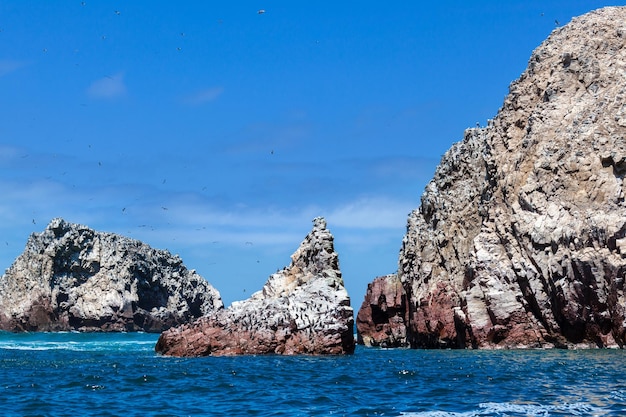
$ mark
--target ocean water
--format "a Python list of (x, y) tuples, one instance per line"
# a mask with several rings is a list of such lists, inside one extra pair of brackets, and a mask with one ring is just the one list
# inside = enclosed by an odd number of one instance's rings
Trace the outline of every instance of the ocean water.
[(158, 336), (153, 334), (0, 333), (0, 414), (7, 416), (250, 416), (509, 416), (626, 416), (626, 352), (614, 350), (542, 350), (512, 351), (388, 350), (358, 347), (354, 355), (345, 357), (267, 356), (172, 358), (155, 355), (153, 348)]

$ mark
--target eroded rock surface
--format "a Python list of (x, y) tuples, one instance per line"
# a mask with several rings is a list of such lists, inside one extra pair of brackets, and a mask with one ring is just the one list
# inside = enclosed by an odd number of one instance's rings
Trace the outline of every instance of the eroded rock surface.
[(554, 32), (532, 53), (527, 70), (510, 87), (510, 91), (496, 118), (484, 128), (468, 129), (463, 140), (447, 151), (422, 197), (421, 206), (410, 214), (400, 255), (398, 273), (410, 300), (407, 336), (412, 347), (463, 347), (486, 348), (536, 347), (624, 347), (626, 337), (624, 283), (626, 267), (626, 206), (624, 202), (624, 180), (626, 165), (626, 7), (608, 7), (581, 16)]
[(397, 347), (408, 347), (407, 331), (408, 315), (408, 307), (407, 298), (402, 283), (396, 273), (376, 278), (368, 287), (364, 300), (359, 310), (356, 321), (358, 343), (368, 346), (378, 346), (386, 348)]
[(85, 226), (69, 223), (59, 218), (52, 220), (43, 232), (30, 235), (24, 251), (0, 279), (0, 329), (14, 331), (136, 331), (159, 332), (172, 326), (187, 322), (224, 307), (220, 295), (209, 283), (195, 272), (186, 268), (180, 258), (166, 251), (154, 249), (138, 241), (110, 233), (97, 232)]
[(293, 255), (289, 266), (271, 275), (261, 291), (256, 292), (249, 299), (233, 303), (229, 308), (213, 313), (190, 324), (170, 329), (162, 334), (156, 346), (156, 351), (164, 355), (179, 356), (231, 355), (246, 354), (348, 354), (354, 352), (353, 313), (348, 294), (344, 287), (337, 254), (334, 250), (333, 237), (326, 227), (324, 218), (315, 218), (313, 228)]

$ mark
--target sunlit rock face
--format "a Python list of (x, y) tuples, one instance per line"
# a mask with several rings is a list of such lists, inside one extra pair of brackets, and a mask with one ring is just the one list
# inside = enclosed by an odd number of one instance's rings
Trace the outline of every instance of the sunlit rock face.
[(180, 258), (166, 251), (154, 249), (139, 241), (111, 233), (97, 232), (83, 225), (73, 224), (59, 218), (52, 220), (43, 232), (31, 234), (24, 251), (0, 279), (0, 329), (14, 331), (137, 331), (160, 332), (174, 325), (179, 325), (224, 307), (220, 295), (209, 283), (195, 272), (186, 268)]
[(270, 276), (263, 289), (253, 294), (249, 299), (234, 303), (228, 308), (208, 315), (190, 324), (170, 329), (162, 334), (156, 346), (156, 351), (164, 355), (179, 356), (231, 355), (250, 354), (352, 354), (355, 346), (353, 331), (353, 311), (347, 291), (344, 287), (337, 254), (334, 250), (333, 237), (327, 228), (324, 218), (315, 218), (313, 228), (292, 256), (290, 265)]
[(609, 7), (578, 17), (564, 27), (558, 28), (533, 52), (526, 70), (512, 85), (501, 109), (487, 127), (466, 130), (464, 139), (447, 151), (422, 197), (421, 206), (410, 214), (400, 253), (398, 274), (409, 300), (407, 338), (412, 347), (441, 348), (596, 347), (623, 347), (626, 341), (624, 282), (626, 267), (626, 206), (624, 202), (624, 180), (626, 165), (626, 7)]

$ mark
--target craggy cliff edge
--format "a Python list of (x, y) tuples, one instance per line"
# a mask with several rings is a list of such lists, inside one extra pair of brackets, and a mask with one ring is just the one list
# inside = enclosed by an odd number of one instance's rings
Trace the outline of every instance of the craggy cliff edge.
[(224, 307), (220, 295), (209, 283), (193, 271), (186, 268), (179, 257), (166, 251), (153, 249), (138, 241), (110, 233), (97, 232), (85, 226), (69, 223), (59, 218), (52, 220), (43, 232), (30, 235), (24, 251), (0, 279), (0, 329), (12, 331), (137, 331), (160, 332), (174, 325), (179, 325)]
[[(532, 53), (527, 70), (513, 83), (498, 116), (484, 128), (468, 129), (464, 138), (445, 154), (432, 180), (427, 186), (418, 209), (410, 214), (400, 254), (398, 275), (408, 298), (407, 342), (411, 347), (502, 348), (533, 347), (624, 347), (626, 340), (624, 282), (626, 267), (626, 206), (624, 202), (624, 178), (626, 168), (626, 7), (610, 7), (591, 12), (556, 30)], [(362, 338), (373, 337), (375, 344), (390, 340), (388, 334), (374, 335), (364, 326)]]
[(282, 354), (353, 354), (355, 343), (353, 333), (353, 310), (339, 269), (338, 256), (334, 250), (333, 237), (327, 229), (324, 218), (315, 218), (313, 229), (292, 256), (290, 266), (270, 276), (263, 288), (246, 300), (234, 303), (227, 309), (218, 311), (193, 323), (168, 330), (162, 334), (155, 348), (158, 353), (173, 356), (197, 356), (277, 353)]

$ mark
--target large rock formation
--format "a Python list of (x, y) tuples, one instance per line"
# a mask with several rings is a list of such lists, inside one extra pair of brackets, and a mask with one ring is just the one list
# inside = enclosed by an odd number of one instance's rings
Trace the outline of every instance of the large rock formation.
[(31, 235), (24, 251), (0, 279), (0, 329), (14, 331), (136, 331), (159, 332), (172, 326), (184, 323), (224, 307), (219, 293), (194, 271), (186, 268), (179, 257), (166, 251), (153, 249), (138, 241), (110, 233), (97, 232), (82, 225), (72, 224), (58, 218), (53, 220), (42, 233)]
[(386, 348), (397, 347), (409, 347), (407, 336), (408, 306), (407, 298), (402, 283), (396, 273), (376, 278), (368, 287), (365, 298), (359, 310), (356, 321), (358, 343), (368, 346), (378, 346)]
[(419, 208), (410, 214), (399, 260), (399, 276), (410, 299), (407, 335), (412, 347), (463, 347), (486, 348), (531, 347), (624, 347), (626, 336), (624, 281), (626, 269), (626, 206), (624, 199), (626, 164), (626, 7), (609, 7), (575, 18), (566, 26), (555, 30), (532, 54), (527, 70), (513, 83), (498, 116), (484, 128), (468, 129), (462, 142), (456, 144), (444, 155), (432, 181), (427, 185)]
[(290, 266), (270, 276), (263, 288), (244, 301), (234, 303), (228, 308), (199, 319), (194, 323), (170, 329), (162, 334), (156, 345), (156, 351), (164, 355), (179, 356), (231, 355), (242, 354), (345, 354), (354, 352), (353, 319), (353, 310), (339, 270), (338, 258), (333, 246), (333, 237), (327, 229), (324, 218), (315, 218), (313, 229), (292, 256)]

